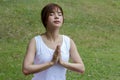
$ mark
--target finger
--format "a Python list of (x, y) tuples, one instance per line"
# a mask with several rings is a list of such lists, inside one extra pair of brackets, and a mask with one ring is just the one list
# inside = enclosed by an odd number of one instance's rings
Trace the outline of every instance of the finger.
[(60, 48), (60, 45), (57, 45), (57, 48)]
[(60, 52), (60, 45), (57, 45), (57, 51), (59, 55)]
[(60, 45), (57, 45), (55, 51), (58, 51), (60, 49)]
[(61, 46), (59, 45), (57, 45), (57, 49), (59, 49), (60, 51)]
[(58, 57), (60, 53), (60, 45), (57, 45), (54, 53), (54, 57)]

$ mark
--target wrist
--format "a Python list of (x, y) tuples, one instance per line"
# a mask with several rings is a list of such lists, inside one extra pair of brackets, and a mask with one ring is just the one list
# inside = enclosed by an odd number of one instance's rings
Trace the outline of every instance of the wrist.
[(54, 65), (54, 62), (49, 62), (49, 65), (52, 66)]
[(64, 61), (60, 61), (60, 63), (63, 67), (65, 63)]

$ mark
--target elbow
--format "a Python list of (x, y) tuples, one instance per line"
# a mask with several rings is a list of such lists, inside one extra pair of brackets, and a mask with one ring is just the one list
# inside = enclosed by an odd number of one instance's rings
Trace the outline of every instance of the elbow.
[(85, 69), (84, 69), (79, 72), (82, 74), (86, 73), (85, 72)]
[(86, 73), (85, 72), (85, 67), (82, 67), (81, 70), (80, 68), (78, 72), (82, 74)]
[(26, 75), (30, 74), (28, 70), (24, 69), (22, 69), (23, 74)]
[(83, 67), (80, 72), (82, 74), (86, 73), (85, 72), (85, 67)]

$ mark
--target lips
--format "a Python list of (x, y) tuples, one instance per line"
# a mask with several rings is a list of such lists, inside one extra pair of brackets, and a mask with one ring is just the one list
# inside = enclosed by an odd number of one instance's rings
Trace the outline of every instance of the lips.
[(54, 21), (54, 23), (58, 24), (59, 23), (61, 22), (59, 21)]

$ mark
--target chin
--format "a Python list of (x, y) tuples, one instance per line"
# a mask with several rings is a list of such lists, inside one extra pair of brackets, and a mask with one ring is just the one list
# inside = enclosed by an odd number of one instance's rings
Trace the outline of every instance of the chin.
[(62, 26), (60, 25), (59, 26), (55, 26), (59, 28)]
[(55, 27), (59, 28), (63, 25), (54, 25)]

